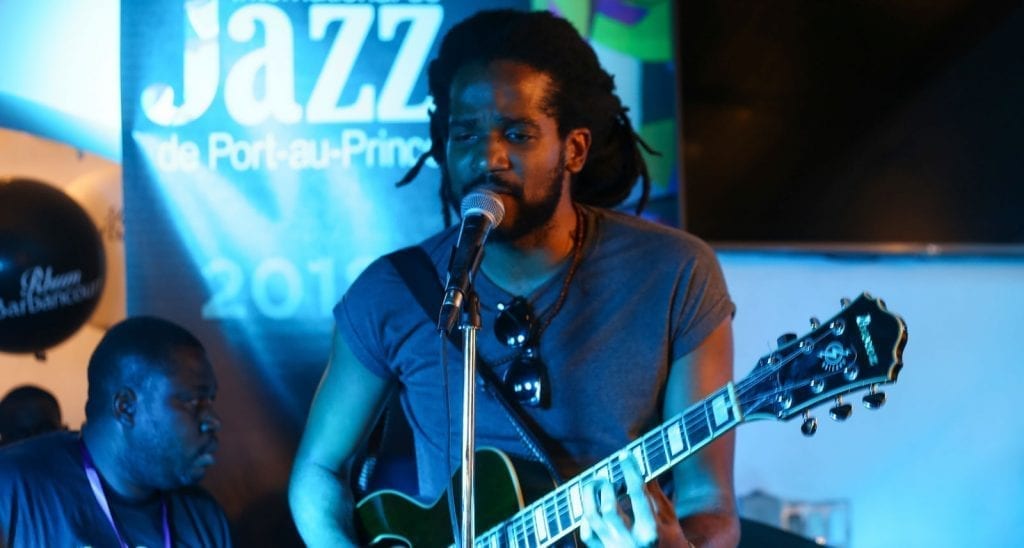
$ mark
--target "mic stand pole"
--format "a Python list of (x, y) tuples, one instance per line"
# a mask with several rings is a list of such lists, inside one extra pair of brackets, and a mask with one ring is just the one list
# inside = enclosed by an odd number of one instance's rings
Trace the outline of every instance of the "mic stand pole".
[(464, 374), (463, 397), (461, 479), (461, 542), (457, 545), (465, 548), (473, 546), (475, 536), (474, 525), (475, 503), (474, 493), (475, 459), (475, 414), (477, 334), (481, 324), (479, 302), (476, 292), (470, 286), (466, 292), (464, 305), (461, 317), (460, 329), (463, 335)]

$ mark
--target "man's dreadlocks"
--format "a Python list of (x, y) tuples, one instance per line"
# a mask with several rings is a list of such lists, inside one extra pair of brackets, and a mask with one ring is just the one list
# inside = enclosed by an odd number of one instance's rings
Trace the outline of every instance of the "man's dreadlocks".
[(648, 169), (639, 147), (653, 153), (635, 132), (620, 99), (615, 93), (613, 78), (601, 66), (594, 51), (569, 22), (546, 11), (528, 12), (509, 10), (481, 11), (454, 26), (443, 39), (438, 56), (428, 67), (428, 85), (435, 107), (430, 113), (431, 147), (397, 185), (403, 185), (415, 178), (427, 158), (432, 156), (440, 167), (442, 173), (440, 192), (445, 225), (451, 225), (451, 212), (459, 210), (450, 185), (446, 161), (451, 84), (457, 72), (467, 65), (485, 65), (498, 60), (518, 61), (547, 74), (552, 80), (550, 97), (546, 99), (546, 109), (556, 120), (560, 137), (564, 138), (573, 128), (589, 128), (591, 135), (591, 146), (585, 166), (573, 179), (571, 188), (573, 200), (602, 208), (619, 205), (628, 197), (639, 179), (644, 186), (635, 211), (640, 212), (646, 203), (650, 189)]

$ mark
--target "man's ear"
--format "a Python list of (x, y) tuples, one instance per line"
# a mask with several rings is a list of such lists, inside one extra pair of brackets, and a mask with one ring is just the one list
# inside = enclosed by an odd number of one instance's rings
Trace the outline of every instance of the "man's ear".
[(585, 128), (578, 128), (570, 130), (565, 140), (565, 158), (566, 168), (570, 173), (575, 174), (579, 173), (583, 168), (586, 162), (591, 144), (591, 134), (589, 129)]
[(126, 425), (133, 425), (136, 410), (137, 398), (135, 392), (130, 388), (126, 387), (122, 387), (114, 394), (114, 407), (113, 411), (115, 420)]

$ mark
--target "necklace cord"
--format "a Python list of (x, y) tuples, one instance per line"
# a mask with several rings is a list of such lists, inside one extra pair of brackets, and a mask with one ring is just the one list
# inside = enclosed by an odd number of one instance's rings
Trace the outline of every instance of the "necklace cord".
[(546, 318), (535, 336), (539, 339), (540, 336), (547, 328), (560, 311), (567, 297), (570, 284), (574, 277), (582, 261), (583, 252), (583, 243), (585, 240), (587, 228), (585, 216), (580, 206), (574, 203), (573, 206), (576, 216), (576, 227), (572, 234), (572, 261), (561, 287), (558, 298), (549, 313), (545, 313)]

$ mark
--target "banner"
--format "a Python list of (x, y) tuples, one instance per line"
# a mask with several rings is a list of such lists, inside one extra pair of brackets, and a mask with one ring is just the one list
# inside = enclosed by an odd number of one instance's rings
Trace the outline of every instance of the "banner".
[[(237, 525), (241, 545), (293, 542), (284, 496), (289, 468), (313, 391), (326, 363), (333, 324), (331, 309), (358, 273), (380, 254), (419, 241), (442, 227), (437, 166), (430, 160), (414, 183), (399, 189), (394, 185), (429, 147), (426, 69), (447, 29), (484, 5), (470, 0), (283, 1), (190, 0), (180, 3), (122, 1), (122, 75), (125, 244), (129, 315), (156, 314), (179, 322), (194, 331), (209, 348), (220, 383), (218, 406), (224, 424), (219, 461), (205, 482)], [(552, 9), (570, 19), (593, 40), (606, 67), (612, 70), (638, 130), (664, 157), (651, 159), (656, 193), (668, 219), (675, 219), (678, 171), (669, 2), (532, 2), (487, 1), (486, 8)]]

